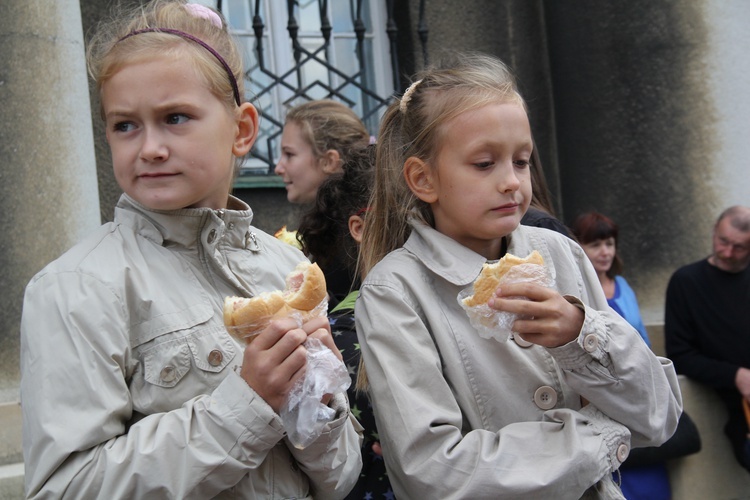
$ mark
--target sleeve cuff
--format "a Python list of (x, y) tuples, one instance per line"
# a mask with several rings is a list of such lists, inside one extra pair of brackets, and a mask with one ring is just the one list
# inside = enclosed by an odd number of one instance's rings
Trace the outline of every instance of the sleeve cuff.
[(231, 413), (243, 427), (259, 439), (264, 441), (271, 447), (284, 437), (285, 433), (280, 418), (266, 402), (237, 374), (231, 369), (227, 376), (213, 393), (213, 397), (228, 407)]
[(584, 311), (585, 316), (581, 331), (576, 339), (562, 346), (548, 349), (549, 353), (554, 357), (563, 370), (578, 370), (594, 360), (603, 363), (607, 358), (606, 346), (607, 338), (607, 330), (605, 320), (599, 312), (587, 306), (574, 296), (564, 296), (570, 303)]

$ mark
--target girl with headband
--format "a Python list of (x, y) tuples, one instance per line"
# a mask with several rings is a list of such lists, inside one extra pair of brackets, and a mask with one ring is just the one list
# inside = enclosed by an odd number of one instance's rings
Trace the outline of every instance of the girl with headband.
[(21, 390), (26, 491), (27, 497), (124, 498), (343, 498), (354, 485), (361, 469), (360, 430), (343, 392), (324, 396), (323, 403), (335, 411), (320, 437), (302, 450), (291, 445), (278, 413), (291, 387), (306, 369), (305, 339), (317, 338), (339, 356), (326, 318), (319, 318), (299, 325), (292, 319), (276, 320), (245, 347), (229, 336), (223, 323), (223, 303), (225, 296), (252, 296), (285, 287), (285, 277), (305, 257), (298, 250), (253, 227), (250, 207), (230, 194), (237, 160), (249, 152), (258, 133), (257, 109), (243, 100), (242, 61), (221, 16), (211, 9), (174, 0), (154, 0), (99, 31), (89, 46), (89, 66), (98, 90), (117, 181), (124, 192), (116, 208), (114, 219), (39, 272), (26, 288), (21, 329)]

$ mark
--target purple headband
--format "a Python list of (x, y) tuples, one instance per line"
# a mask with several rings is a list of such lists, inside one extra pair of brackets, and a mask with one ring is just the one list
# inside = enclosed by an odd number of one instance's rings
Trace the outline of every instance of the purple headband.
[(172, 34), (192, 41), (200, 45), (212, 54), (220, 63), (227, 73), (233, 92), (236, 105), (240, 107), (241, 103), (237, 82), (229, 66), (223, 57), (218, 52), (205, 42), (198, 38), (185, 32), (179, 30), (166, 28), (145, 28), (147, 29), (136, 30), (126, 35), (119, 40), (118, 43), (128, 38), (139, 34), (151, 32), (164, 33)]

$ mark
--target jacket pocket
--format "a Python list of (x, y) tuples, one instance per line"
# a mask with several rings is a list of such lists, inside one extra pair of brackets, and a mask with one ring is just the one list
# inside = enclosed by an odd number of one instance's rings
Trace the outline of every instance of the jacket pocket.
[(190, 329), (170, 332), (136, 348), (136, 356), (142, 365), (142, 370), (136, 370), (131, 381), (131, 390), (134, 407), (137, 411), (146, 414), (178, 408), (186, 401), (202, 394), (210, 394), (219, 385), (226, 375), (227, 368), (234, 359), (238, 350), (223, 326), (213, 325), (198, 325)]

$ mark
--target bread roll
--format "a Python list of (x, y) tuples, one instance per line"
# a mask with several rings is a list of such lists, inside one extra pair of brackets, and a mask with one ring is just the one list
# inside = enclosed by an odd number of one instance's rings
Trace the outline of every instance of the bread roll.
[[(327, 296), (325, 277), (318, 265), (304, 261), (286, 276), (286, 289), (262, 293), (252, 298), (238, 297), (226, 297), (224, 302), (223, 319), (228, 332), (242, 341), (249, 342), (259, 333), (266, 328), (272, 319), (286, 316), (295, 310), (303, 312), (310, 312), (322, 303)], [(311, 315), (307, 314), (303, 319)]]
[(286, 288), (283, 293), (284, 299), (287, 305), (294, 309), (306, 311), (312, 310), (326, 298), (327, 294), (325, 278), (322, 271), (316, 263), (311, 264), (308, 262), (303, 261), (290, 273), (286, 276)]
[(277, 313), (285, 304), (282, 294), (278, 291), (272, 292), (265, 292), (255, 297), (250, 298), (240, 297), (226, 297), (224, 304), (224, 322), (226, 326), (239, 327), (257, 324)]
[(473, 307), (487, 303), (499, 285), (500, 279), (513, 267), (522, 264), (533, 264), (544, 265), (544, 260), (540, 253), (535, 250), (525, 258), (520, 258), (514, 255), (507, 253), (497, 262), (493, 264), (489, 264), (485, 263), (481, 272), (474, 283), (474, 294), (462, 300), (466, 306)]

